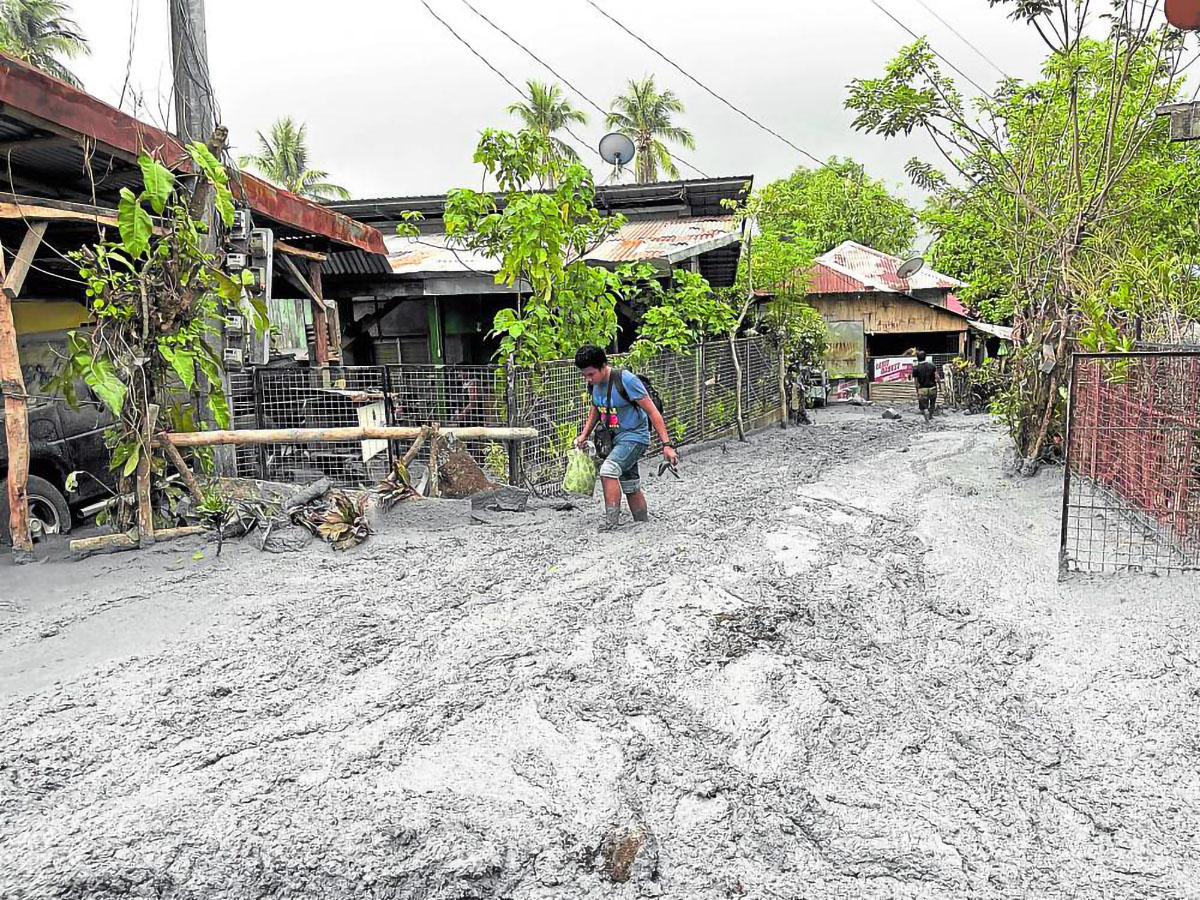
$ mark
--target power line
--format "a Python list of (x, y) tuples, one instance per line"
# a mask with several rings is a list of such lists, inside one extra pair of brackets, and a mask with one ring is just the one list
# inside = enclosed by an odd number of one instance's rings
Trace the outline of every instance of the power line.
[(923, 0), (916, 0), (916, 2), (976, 53), (997, 71), (1003, 77), (1007, 79), (1011, 77), (1006, 72), (972, 42), (934, 10)]
[[(519, 87), (497, 68), (479, 52), (449, 24), (435, 12), (426, 0), (419, 0), (430, 14), (440, 23), (465, 47), (488, 68), (499, 77), (524, 99), (532, 101), (530, 97)], [(567, 133), (581, 146), (587, 149), (591, 149), (599, 156), (599, 151), (591, 148), (568, 128), (566, 128)]]
[(740, 108), (705, 84), (660, 51), (643, 38), (635, 33), (591, 0), (585, 1), (603, 16), (677, 70), (687, 78), (718, 100), (762, 130), (778, 139), (790, 147), (813, 161), (822, 168), (826, 165), (823, 161)]
[[(467, 0), (462, 0), (463, 4), (494, 29), (523, 51), (586, 102), (590, 104), (603, 117), (607, 116), (608, 112), (526, 46), (493, 21)], [(710, 177), (695, 165), (668, 150), (668, 154), (673, 160), (684, 165), (706, 178)], [(564, 125), (568, 133), (572, 133), (569, 127)]]
[[(991, 98), (991, 94), (968, 75), (951, 62), (931, 45), (928, 45), (931, 52), (951, 69), (981, 92), (985, 96)], [(916, 40), (925, 40), (922, 36), (915, 32), (883, 6), (878, 0), (869, 0), (870, 3)]]

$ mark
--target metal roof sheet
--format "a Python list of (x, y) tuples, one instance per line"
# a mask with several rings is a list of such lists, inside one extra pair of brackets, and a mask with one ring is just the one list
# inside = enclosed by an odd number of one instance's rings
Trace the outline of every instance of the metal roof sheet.
[[(906, 280), (898, 276), (897, 271), (904, 261), (899, 258), (870, 248), (852, 241), (847, 241), (827, 253), (817, 258), (817, 262), (841, 274), (866, 285), (865, 290), (874, 290), (907, 293), (919, 290), (950, 290), (963, 286), (963, 283), (926, 267)], [(858, 292), (865, 289), (860, 287), (852, 289)]]
[[(590, 262), (605, 264), (653, 260), (674, 264), (701, 254), (735, 244), (739, 239), (733, 215), (629, 222), (585, 257)], [(415, 237), (385, 236), (393, 273), (402, 275), (479, 273), (494, 274), (498, 269), (497, 261), (483, 254), (454, 247), (446, 234), (432, 234)]]
[[(0, 133), (11, 142), (35, 139), (37, 143), (9, 149), (11, 167), (22, 164), (29, 176), (62, 191), (74, 184), (85, 185), (84, 142), (95, 142), (92, 166), (98, 187), (113, 193), (124, 183), (140, 184), (135, 158), (140, 149), (149, 146), (166, 165), (189, 171), (188, 154), (178, 139), (70, 85), (10, 57), (0, 53), (0, 106), (5, 128)], [(384, 253), (383, 239), (376, 229), (243, 172), (231, 178), (231, 189), (255, 211), (281, 224), (371, 252)]]

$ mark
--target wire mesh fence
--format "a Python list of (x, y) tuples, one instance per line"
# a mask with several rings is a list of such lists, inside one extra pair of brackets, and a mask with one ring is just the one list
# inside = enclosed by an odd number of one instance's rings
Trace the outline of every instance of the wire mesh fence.
[[(287, 428), (387, 424), (415, 426), (437, 423), (442, 427), (529, 426), (538, 430), (538, 438), (526, 442), (472, 441), (463, 445), (493, 480), (519, 484), (542, 494), (555, 492), (565, 472), (567, 454), (587, 417), (589, 400), (586, 383), (571, 360), (558, 360), (533, 369), (492, 366), (442, 366), (405, 364), (370, 367), (257, 369), (236, 373), (230, 386), (234, 428)], [(653, 383), (664, 402), (664, 420), (672, 440), (680, 446), (724, 436), (735, 431), (739, 397), (748, 428), (782, 419), (779, 350), (763, 337), (698, 345), (682, 353), (658, 353), (636, 369)], [(239, 475), (271, 480), (305, 482), (324, 476), (339, 485), (362, 485), (380, 480), (407, 448), (388, 441), (245, 446), (238, 449)], [(660, 450), (657, 435), (652, 435), (651, 456)], [(614, 355), (612, 365), (625, 366), (627, 358)], [(415, 459), (428, 461), (427, 444)]]
[(1064, 572), (1170, 572), (1200, 569), (1200, 351), (1149, 351), (1123, 354), (1075, 354), (1072, 361), (1062, 519), (1060, 565)]

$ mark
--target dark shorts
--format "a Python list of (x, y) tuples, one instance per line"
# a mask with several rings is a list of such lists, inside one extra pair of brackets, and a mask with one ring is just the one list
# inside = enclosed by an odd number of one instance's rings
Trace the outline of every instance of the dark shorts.
[(917, 389), (919, 408), (922, 411), (935, 407), (937, 396), (937, 387), (936, 387), (920, 388)]
[(600, 466), (599, 473), (600, 478), (619, 478), (623, 494), (635, 494), (640, 488), (640, 481), (638, 464), (649, 445), (630, 441), (623, 441), (616, 444), (608, 456)]

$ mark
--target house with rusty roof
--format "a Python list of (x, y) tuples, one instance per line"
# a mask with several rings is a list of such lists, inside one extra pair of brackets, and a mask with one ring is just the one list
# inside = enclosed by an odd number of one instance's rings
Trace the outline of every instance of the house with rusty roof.
[[(76, 268), (65, 255), (86, 243), (94, 243), (117, 224), (116, 209), (122, 187), (140, 191), (143, 182), (136, 156), (144, 148), (178, 171), (187, 171), (190, 165), (185, 147), (177, 138), (27, 64), (0, 54), (0, 242), (6, 251), (4, 289), (11, 301), (16, 335), (29, 363), (43, 356), (46, 343), (91, 319)], [(307, 322), (313, 346), (304, 349), (314, 362), (336, 361), (341, 344), (335, 305), (323, 297), (320, 268), (331, 250), (384, 258), (387, 251), (379, 231), (340, 213), (281, 189), (247, 173), (234, 173), (230, 183), (238, 205), (252, 213), (255, 225), (271, 229), (274, 238), (273, 271), (276, 299), (273, 314), (293, 307), (302, 342)]]
[(911, 393), (911, 383), (906, 381), (913, 350), (923, 350), (939, 363), (958, 357), (980, 358), (999, 352), (1002, 344), (1011, 340), (1011, 329), (974, 320), (955, 294), (964, 283), (924, 266), (906, 277), (903, 260), (849, 240), (817, 258), (810, 272), (806, 302), (817, 310), (829, 325), (831, 337), (831, 378), (860, 383), (863, 392), (877, 398), (887, 396), (891, 382), (903, 382), (905, 394)]
[[(345, 328), (346, 361), (360, 364), (421, 363), (487, 363), (497, 347), (489, 335), (496, 312), (515, 305), (515, 295), (507, 286), (495, 284), (496, 260), (452, 246), (443, 229), (444, 195), (341, 201), (329, 207), (382, 230), (388, 253), (385, 259), (350, 250), (330, 253), (323, 271), (337, 281), (336, 294)], [(608, 213), (624, 215), (626, 223), (585, 257), (589, 264), (614, 268), (626, 262), (649, 262), (667, 278), (673, 269), (686, 268), (701, 273), (715, 286), (733, 285), (742, 243), (736, 220), (726, 207), (726, 200), (744, 200), (753, 178), (742, 177), (596, 187), (596, 207)], [(636, 335), (637, 311), (620, 304), (617, 311), (622, 330), (617, 347), (625, 350)], [(393, 233), (404, 211), (416, 211), (424, 216), (419, 236), (405, 238)]]

